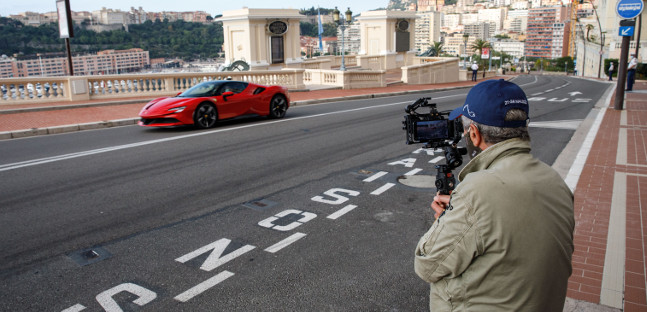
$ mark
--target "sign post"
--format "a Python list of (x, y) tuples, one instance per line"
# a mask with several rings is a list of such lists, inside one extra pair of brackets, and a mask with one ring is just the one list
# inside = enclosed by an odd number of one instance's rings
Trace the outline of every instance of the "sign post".
[(624, 106), (624, 99), (627, 74), (627, 60), (631, 37), (634, 33), (635, 21), (634, 19), (642, 13), (644, 6), (642, 0), (621, 0), (617, 3), (616, 12), (621, 19), (619, 27), (619, 34), (622, 38), (620, 57), (618, 68), (618, 76), (616, 90), (616, 95), (614, 103), (614, 109), (618, 110), (622, 110)]
[(73, 36), (73, 23), (71, 15), (70, 5), (69, 0), (57, 0), (56, 4), (58, 16), (59, 31), (60, 37), (65, 39), (68, 62), (68, 69), (70, 76), (74, 76), (70, 45), (69, 38)]

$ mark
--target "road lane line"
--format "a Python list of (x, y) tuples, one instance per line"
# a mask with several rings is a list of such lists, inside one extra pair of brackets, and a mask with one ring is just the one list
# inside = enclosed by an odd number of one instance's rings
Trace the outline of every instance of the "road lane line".
[(306, 234), (302, 233), (295, 233), (287, 238), (265, 249), (266, 252), (275, 253), (295, 242), (302, 238), (306, 236)]
[(363, 180), (363, 182), (372, 182), (387, 174), (388, 174), (388, 172), (382, 171), (379, 172)]
[(386, 191), (396, 185), (393, 183), (387, 183), (381, 187), (370, 193), (372, 195), (380, 195)]
[(415, 168), (417, 169), (414, 169), (406, 173), (405, 172), (405, 176), (412, 176), (424, 170), (420, 168)]
[(350, 109), (339, 111), (285, 119), (271, 121), (262, 123), (246, 125), (223, 129), (219, 129), (166, 138), (115, 146), (85, 151), (31, 160), (8, 164), (0, 165), (0, 172), (21, 168), (81, 157), (110, 152), (138, 147), (154, 144), (162, 143), (207, 135), (243, 129), (268, 125), (278, 123), (288, 122), (339, 114), (393, 106), (407, 104), (411, 101), (405, 102), (401, 102), (385, 104), (375, 106)]
[(330, 219), (334, 220), (342, 216), (356, 208), (358, 207), (355, 205), (348, 205), (343, 208), (327, 216), (328, 219)]
[(218, 274), (199, 284), (193, 287), (179, 295), (173, 299), (177, 300), (181, 302), (186, 302), (191, 299), (222, 282), (230, 277), (234, 275), (234, 273), (227, 271), (223, 271)]

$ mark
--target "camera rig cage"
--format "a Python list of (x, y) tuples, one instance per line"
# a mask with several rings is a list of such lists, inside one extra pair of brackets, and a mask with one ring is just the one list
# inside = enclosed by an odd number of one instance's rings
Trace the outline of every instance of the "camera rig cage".
[[(460, 118), (453, 120), (448, 119), (450, 111), (438, 112), (436, 103), (429, 103), (431, 97), (424, 97), (417, 100), (405, 108), (406, 115), (404, 117), (403, 128), (406, 132), (406, 144), (424, 143), (423, 148), (443, 148), (446, 164), (440, 165), (436, 165), (437, 172), (435, 184), (439, 193), (449, 195), (456, 185), (456, 180), (452, 172), (452, 170), (460, 166), (463, 161), (461, 156), (466, 154), (466, 148), (457, 148), (457, 143), (462, 139), (463, 127)], [(417, 110), (423, 107), (429, 107), (429, 113), (425, 114), (418, 113)]]

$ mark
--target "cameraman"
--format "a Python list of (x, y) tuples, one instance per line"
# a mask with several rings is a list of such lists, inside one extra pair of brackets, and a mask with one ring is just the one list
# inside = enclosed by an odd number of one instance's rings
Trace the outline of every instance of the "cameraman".
[(469, 91), (464, 106), (450, 113), (450, 120), (463, 114), (464, 137), (471, 160), (459, 174), (460, 183), (451, 195), (435, 195), (432, 205), (437, 220), (420, 240), (415, 251), (415, 273), (430, 284), (430, 311), (562, 311), (566, 295), (568, 279), (572, 272), (573, 234), (574, 227), (573, 194), (561, 178), (552, 168), (531, 156), (528, 129), (528, 102), (525, 94), (516, 84), (502, 80), (489, 80), (478, 84)]

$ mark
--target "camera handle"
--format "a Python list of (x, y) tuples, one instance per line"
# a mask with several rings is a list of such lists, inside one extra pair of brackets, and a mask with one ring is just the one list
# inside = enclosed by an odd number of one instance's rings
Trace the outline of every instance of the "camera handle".
[(450, 195), (451, 191), (453, 191), (456, 185), (456, 180), (451, 168), (447, 165), (436, 165), (437, 172), (435, 184), (438, 192), (442, 195)]

